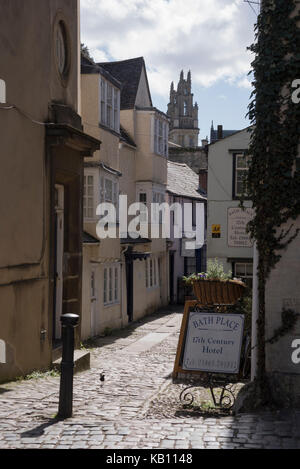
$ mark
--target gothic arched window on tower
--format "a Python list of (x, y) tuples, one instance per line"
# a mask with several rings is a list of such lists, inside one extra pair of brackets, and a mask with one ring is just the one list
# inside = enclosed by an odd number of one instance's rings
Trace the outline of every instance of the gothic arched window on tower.
[(184, 113), (185, 117), (187, 115), (188, 105), (187, 107), (187, 103), (185, 100), (184, 105)]

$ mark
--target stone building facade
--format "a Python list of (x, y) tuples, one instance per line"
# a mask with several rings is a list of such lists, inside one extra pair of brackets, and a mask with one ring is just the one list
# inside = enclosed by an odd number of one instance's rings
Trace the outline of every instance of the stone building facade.
[[(0, 43), (2, 92), (0, 96), (0, 146), (1, 160), (0, 183), (1, 192), (0, 207), (3, 222), (0, 227), (1, 248), (0, 259), (0, 382), (23, 376), (34, 370), (48, 368), (61, 337), (60, 315), (66, 313), (75, 313), (81, 316), (82, 252), (82, 211), (83, 157), (92, 155), (100, 146), (99, 140), (84, 134), (80, 115), (79, 70), (79, 0), (45, 0), (41, 3), (34, 0), (11, 0), (1, 3), (0, 28), (1, 32)], [(76, 331), (76, 344), (80, 342), (79, 327)]]

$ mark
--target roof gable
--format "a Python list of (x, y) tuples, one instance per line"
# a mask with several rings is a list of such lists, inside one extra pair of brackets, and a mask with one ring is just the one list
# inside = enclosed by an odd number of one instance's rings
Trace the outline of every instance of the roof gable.
[[(149, 102), (152, 107), (152, 103), (151, 96), (147, 76), (145, 64), (143, 57), (131, 59), (122, 61), (102, 63), (97, 64), (106, 70), (119, 81), (122, 83), (121, 98), (121, 110), (132, 109), (137, 105), (137, 98), (138, 96), (138, 101), (143, 100), (143, 102)], [(143, 95), (143, 98), (139, 97)]]

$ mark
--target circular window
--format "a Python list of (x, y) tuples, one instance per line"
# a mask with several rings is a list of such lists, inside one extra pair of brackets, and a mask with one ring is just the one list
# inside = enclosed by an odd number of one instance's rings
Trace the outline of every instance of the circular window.
[(69, 60), (68, 45), (67, 34), (65, 25), (63, 21), (59, 21), (56, 33), (56, 58), (57, 62), (58, 70), (62, 78), (66, 78), (68, 73), (69, 65)]

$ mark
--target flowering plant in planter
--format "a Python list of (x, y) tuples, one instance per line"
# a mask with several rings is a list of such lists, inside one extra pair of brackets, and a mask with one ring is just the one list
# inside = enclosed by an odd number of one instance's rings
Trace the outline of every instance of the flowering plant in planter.
[(196, 273), (186, 277), (182, 277), (185, 283), (193, 286), (194, 293), (198, 300), (203, 304), (233, 304), (243, 295), (246, 286), (242, 281), (236, 278), (232, 279), (232, 272), (225, 273), (222, 264), (220, 264), (217, 259), (208, 261), (208, 268), (206, 273)]

